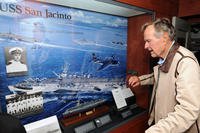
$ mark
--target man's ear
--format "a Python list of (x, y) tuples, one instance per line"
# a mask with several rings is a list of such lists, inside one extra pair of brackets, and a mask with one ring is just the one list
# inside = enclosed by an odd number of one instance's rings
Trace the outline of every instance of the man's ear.
[(166, 43), (168, 42), (169, 38), (168, 33), (166, 32), (164, 32), (163, 37), (163, 42)]

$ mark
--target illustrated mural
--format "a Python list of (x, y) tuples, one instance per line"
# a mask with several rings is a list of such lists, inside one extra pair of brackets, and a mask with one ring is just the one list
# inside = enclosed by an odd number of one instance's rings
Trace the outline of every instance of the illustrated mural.
[[(1, 2), (0, 7), (0, 44), (1, 48), (0, 53), (0, 85), (1, 103), (2, 111), (19, 116), (24, 124), (54, 115), (61, 117), (79, 111), (88, 107), (96, 106), (112, 99), (111, 90), (125, 85), (126, 67), (127, 30), (127, 18), (83, 10), (29, 1), (25, 1), (18, 3), (11, 3)], [(8, 70), (8, 65), (15, 61), (19, 61), (28, 68), (14, 72), (20, 67), (17, 66)], [(11, 59), (10, 55), (18, 54), (17, 60), (9, 61)], [(33, 113), (38, 109), (39, 106), (39, 110), (37, 114)]]

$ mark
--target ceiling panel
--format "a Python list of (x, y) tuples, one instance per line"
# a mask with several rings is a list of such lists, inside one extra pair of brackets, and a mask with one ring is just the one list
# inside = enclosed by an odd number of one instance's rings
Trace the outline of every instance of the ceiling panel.
[(34, 0), (37, 1), (45, 3), (49, 3), (59, 5), (76, 8), (93, 11), (98, 12), (115, 15), (119, 16), (128, 17), (139, 15), (147, 13), (151, 13), (151, 11), (147, 10), (132, 6), (125, 4), (120, 3), (112, 0)]

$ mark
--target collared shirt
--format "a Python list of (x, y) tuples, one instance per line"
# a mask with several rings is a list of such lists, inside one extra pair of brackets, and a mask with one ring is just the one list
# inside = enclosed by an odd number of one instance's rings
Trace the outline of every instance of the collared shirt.
[(17, 62), (17, 61), (12, 60), (8, 62), (12, 63), (6, 66), (7, 73), (21, 72), (27, 72), (28, 68), (27, 68), (26, 64), (22, 64), (21, 62)]

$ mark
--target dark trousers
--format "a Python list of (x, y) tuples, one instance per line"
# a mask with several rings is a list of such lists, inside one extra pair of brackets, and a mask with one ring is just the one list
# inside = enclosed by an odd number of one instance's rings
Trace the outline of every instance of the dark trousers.
[(13, 116), (8, 114), (0, 113), (0, 133), (26, 133), (24, 126), (22, 125), (19, 119)]

